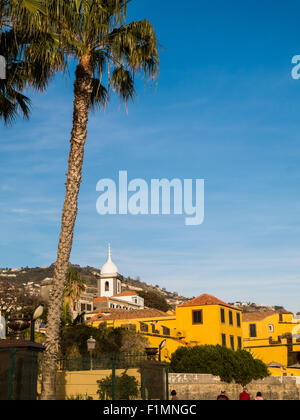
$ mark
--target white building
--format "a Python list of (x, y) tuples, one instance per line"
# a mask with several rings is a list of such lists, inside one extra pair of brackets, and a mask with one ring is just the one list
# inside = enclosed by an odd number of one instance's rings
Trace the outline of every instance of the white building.
[[(91, 287), (86, 287), (86, 291), (81, 294), (80, 299), (74, 302), (74, 306), (72, 309), (74, 318), (84, 312), (87, 313), (96, 313), (103, 309), (114, 309), (137, 310), (144, 309), (144, 299), (138, 296), (138, 294), (134, 291), (126, 291), (122, 292), (122, 286), (121, 277), (118, 272), (118, 268), (112, 260), (111, 255), (111, 248), (109, 244), (108, 251), (108, 257), (106, 263), (102, 266), (100, 276), (99, 276), (97, 288)], [(48, 301), (54, 279), (48, 278), (41, 282), (41, 290), (40, 292), (43, 300)]]
[(109, 244), (108, 251), (108, 258), (105, 264), (102, 266), (101, 271), (100, 278), (98, 282), (99, 297), (111, 297), (121, 293), (122, 285), (120, 278), (119, 280), (119, 275), (117, 266), (113, 262), (111, 258), (111, 248)]
[(98, 285), (99, 297), (94, 299), (94, 310), (106, 308), (136, 310), (144, 309), (144, 299), (138, 296), (135, 291), (122, 292), (122, 282), (116, 264), (112, 261), (111, 254), (111, 248), (109, 244), (108, 251), (108, 258), (106, 262), (102, 267), (100, 277), (98, 281)]

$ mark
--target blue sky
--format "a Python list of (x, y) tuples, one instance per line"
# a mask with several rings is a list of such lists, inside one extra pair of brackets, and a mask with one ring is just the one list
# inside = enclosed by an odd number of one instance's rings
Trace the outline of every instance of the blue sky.
[[(79, 209), (71, 261), (78, 264), (99, 267), (105, 262), (107, 243), (112, 243), (113, 257), (120, 272), (189, 296), (210, 293), (226, 301), (245, 300), (259, 303), (283, 305), (289, 310), (300, 311), (298, 299), (300, 291), (300, 141), (300, 81), (291, 79), (292, 57), (300, 53), (299, 20), (300, 5), (295, 1), (202, 1), (188, 0), (183, 4), (177, 0), (140, 0), (130, 3), (128, 19), (148, 18), (153, 24), (162, 45), (160, 77), (157, 90), (145, 89), (143, 80), (137, 82), (138, 95), (128, 114), (120, 108), (118, 99), (112, 101), (106, 113), (91, 114), (79, 203)], [(48, 265), (55, 261), (59, 230), (72, 117), (72, 79), (67, 82), (58, 77), (45, 94), (33, 95), (33, 110), (30, 122), (19, 121), (12, 129), (1, 126), (0, 155), (0, 266), (16, 267)], [(99, 216), (96, 211), (96, 185), (100, 178), (117, 179), (119, 170), (127, 170), (129, 179), (142, 178), (149, 182), (154, 178), (205, 179), (205, 222), (199, 227), (185, 227), (184, 216)]]

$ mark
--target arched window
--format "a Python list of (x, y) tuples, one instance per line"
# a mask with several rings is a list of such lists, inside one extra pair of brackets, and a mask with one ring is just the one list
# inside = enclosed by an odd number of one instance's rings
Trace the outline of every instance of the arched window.
[(105, 282), (105, 292), (109, 292), (109, 282), (107, 282), (109, 281)]

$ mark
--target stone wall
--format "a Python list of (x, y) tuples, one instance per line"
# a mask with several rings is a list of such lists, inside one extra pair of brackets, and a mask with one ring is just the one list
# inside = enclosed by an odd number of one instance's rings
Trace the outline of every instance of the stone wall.
[[(224, 383), (217, 377), (211, 375), (201, 374), (181, 374), (169, 373), (169, 391), (176, 390), (179, 400), (215, 400), (222, 390), (226, 390), (227, 394), (231, 400), (239, 400), (239, 395), (242, 391), (242, 386), (235, 384), (228, 384)], [(300, 400), (300, 388), (295, 377), (269, 377), (259, 381), (255, 381), (247, 386), (248, 391), (253, 399), (255, 398), (257, 392), (261, 392), (266, 400)]]

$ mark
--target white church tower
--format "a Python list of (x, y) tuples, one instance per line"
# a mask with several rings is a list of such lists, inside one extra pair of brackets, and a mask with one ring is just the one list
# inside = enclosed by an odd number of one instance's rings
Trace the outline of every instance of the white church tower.
[(118, 278), (119, 275), (117, 266), (114, 264), (111, 258), (111, 247), (109, 243), (108, 252), (108, 257), (107, 261), (103, 266), (101, 270), (99, 285), (99, 297), (111, 297), (121, 293), (121, 282)]

